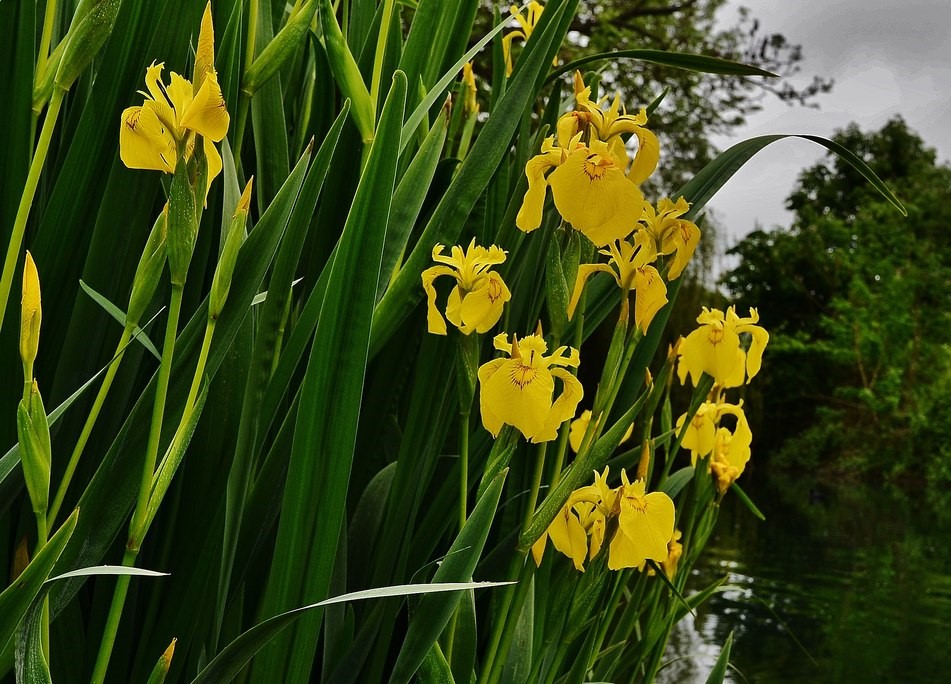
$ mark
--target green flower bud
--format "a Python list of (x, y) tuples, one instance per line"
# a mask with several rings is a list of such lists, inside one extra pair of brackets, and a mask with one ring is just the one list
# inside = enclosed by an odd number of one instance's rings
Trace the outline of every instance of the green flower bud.
[(218, 318), (227, 300), (238, 253), (245, 237), (245, 227), (250, 204), (250, 199), (253, 180), (253, 176), (248, 182), (244, 191), (238, 203), (230, 225), (213, 279), (209, 300), (209, 317), (214, 320)]
[(195, 195), (190, 183), (187, 165), (184, 159), (179, 159), (170, 187), (167, 227), (167, 253), (172, 285), (184, 286), (189, 266), (193, 253), (198, 231)]
[(160, 281), (166, 260), (166, 247), (169, 204), (165, 205), (154, 224), (137, 266), (133, 282), (126, 319), (126, 326), (137, 326), (146, 308), (150, 302)]
[(568, 283), (564, 272), (560, 245), (556, 235), (549, 243), (546, 262), (546, 305), (548, 309), (550, 325), (555, 338), (561, 340), (567, 318), (567, 310), (570, 292)]
[(296, 54), (308, 33), (312, 19), (317, 8), (317, 0), (310, 0), (299, 9), (252, 63), (245, 72), (242, 85), (242, 89), (249, 97), (254, 95), (260, 87), (270, 80), (292, 55)]
[(338, 24), (329, 0), (320, 0), (320, 20), (327, 54), (335, 80), (339, 85), (344, 96), (350, 99), (352, 103), (351, 112), (354, 122), (365, 142), (373, 139), (375, 127), (374, 114), (374, 106), (359, 68), (349, 48)]
[(80, 0), (69, 29), (64, 39), (65, 47), (55, 77), (55, 84), (66, 91), (96, 56), (111, 33), (117, 15), (121, 5), (121, 0)]
[(29, 496), (35, 513), (45, 513), (48, 505), (51, 463), (51, 446), (47, 416), (36, 381), (33, 381), (29, 398), (19, 402), (17, 413), (17, 427), (22, 468)]

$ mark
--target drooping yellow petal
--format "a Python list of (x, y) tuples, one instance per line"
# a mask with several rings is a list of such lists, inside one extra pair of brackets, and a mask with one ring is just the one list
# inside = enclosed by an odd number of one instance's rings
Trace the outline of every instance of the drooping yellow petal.
[[(730, 329), (709, 325), (702, 325), (687, 336), (681, 347), (681, 351), (679, 372), (683, 381), (684, 375), (683, 368), (688, 372), (695, 387), (704, 372), (712, 376), (718, 384), (728, 387), (735, 387), (742, 383), (745, 355), (739, 346), (739, 337)], [(740, 375), (739, 383), (736, 382), (738, 371)]]
[(436, 278), (445, 275), (453, 275), (454, 271), (450, 267), (444, 266), (434, 266), (423, 271), (421, 275), (422, 285), (427, 296), (427, 314), (428, 332), (439, 335), (447, 335), (447, 329), (445, 321), (436, 306), (436, 292), (433, 283)]
[(592, 414), (591, 410), (585, 410), (571, 423), (569, 433), (569, 444), (572, 450), (577, 454), (580, 450), (584, 436), (588, 428)]
[(215, 72), (207, 73), (202, 85), (185, 109), (181, 119), (181, 127), (194, 131), (216, 142), (220, 142), (226, 136), (230, 123), (230, 119)]
[(511, 294), (501, 277), (498, 273), (490, 272), (484, 277), (481, 285), (476, 289), (466, 294), (462, 299), (460, 310), (461, 322), (460, 330), (467, 335), (473, 330), (481, 334), (486, 332), (496, 325), (502, 314), (505, 303), (511, 299)]
[[(619, 495), (620, 510), (618, 519), (619, 528), (610, 546), (609, 568), (636, 567), (648, 560), (663, 561), (667, 556), (667, 545), (674, 534), (675, 508), (672, 500), (663, 492), (644, 493), (644, 482), (640, 480), (622, 486)], [(626, 476), (622, 474), (622, 481), (626, 481)]]
[(213, 142), (209, 139), (203, 137), (203, 148), (207, 162), (207, 184), (205, 192), (205, 206), (207, 206), (207, 199), (213, 180), (221, 173), (223, 166), (222, 159)]
[(534, 436), (542, 431), (551, 410), (554, 387), (552, 376), (546, 369), (532, 365), (528, 359), (513, 359), (505, 361), (501, 369), (484, 383), (481, 390), (481, 397), (494, 413), (504, 417), (504, 422), (517, 428), (525, 437), (534, 441)]
[(145, 106), (128, 108), (123, 111), (121, 118), (119, 141), (120, 145), (120, 158), (128, 168), (164, 171), (169, 174), (174, 172), (176, 157), (175, 141), (161, 122), (148, 102)]
[(644, 182), (656, 169), (659, 159), (659, 142), (655, 134), (646, 128), (638, 127), (634, 132), (638, 140), (638, 149), (627, 177), (636, 184)]
[(584, 529), (578, 519), (569, 508), (565, 507), (559, 513), (548, 528), (548, 534), (555, 548), (562, 553), (572, 559), (575, 568), (580, 572), (584, 572), (583, 563), (588, 553), (587, 536)]
[(606, 272), (617, 278), (613, 270), (607, 264), (583, 264), (579, 266), (573, 292), (570, 299), (567, 310), (567, 318), (571, 320), (580, 298), (587, 280), (594, 272)]
[(654, 266), (649, 265), (636, 269), (634, 278), (636, 292), (634, 322), (645, 334), (656, 313), (667, 304), (667, 289), (662, 277)]
[(560, 379), (563, 383), (563, 391), (551, 406), (541, 431), (531, 436), (531, 442), (540, 442), (551, 441), (557, 438), (559, 426), (574, 415), (578, 404), (583, 397), (583, 386), (577, 378), (567, 371), (560, 368), (550, 368), (551, 377)]
[[(542, 153), (531, 158), (526, 164), (525, 172), (528, 182), (528, 187), (516, 218), (516, 224), (519, 229), (525, 232), (530, 232), (538, 228), (541, 224), (545, 198), (548, 184), (545, 177), (545, 172), (561, 163), (562, 151), (553, 149), (545, 150), (546, 145), (542, 145)], [(553, 138), (549, 138), (546, 142), (549, 149), (553, 143)]]
[[(689, 425), (682, 441), (682, 447), (690, 450), (693, 461), (707, 455), (712, 452), (715, 445), (716, 427), (714, 421), (716, 406), (710, 403), (704, 403), (697, 412)], [(687, 414), (682, 414), (676, 424), (678, 431), (681, 429)]]
[[(751, 336), (751, 343), (746, 356), (746, 370), (748, 379), (752, 379), (760, 370), (762, 361), (762, 356), (769, 339), (769, 334), (765, 329), (757, 325), (749, 324), (741, 324), (736, 327), (737, 333), (749, 333)], [(755, 321), (758, 321), (758, 315), (755, 315)]]
[(485, 385), (496, 375), (507, 361), (500, 358), (488, 362), (479, 367), (478, 373), (478, 377), (480, 385), (483, 389), (480, 393), (480, 412), (484, 428), (494, 437), (497, 437), (504, 424), (502, 418), (495, 412), (491, 403), (487, 401), (484, 389)]
[(644, 200), (640, 190), (628, 179), (610, 156), (605, 146), (601, 143), (599, 152), (582, 145), (570, 154), (567, 158), (548, 178), (556, 207), (563, 218), (588, 237), (595, 245), (602, 247), (615, 240), (623, 239), (633, 231), (643, 211)]

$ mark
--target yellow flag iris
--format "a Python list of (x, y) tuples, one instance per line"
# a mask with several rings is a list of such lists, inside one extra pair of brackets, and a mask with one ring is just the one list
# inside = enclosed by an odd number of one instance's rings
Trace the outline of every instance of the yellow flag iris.
[(667, 289), (662, 277), (655, 267), (650, 264), (657, 258), (654, 244), (647, 232), (639, 231), (634, 234), (633, 242), (621, 240), (609, 245), (607, 250), (601, 250), (601, 254), (611, 257), (608, 264), (581, 264), (579, 268), (574, 289), (567, 310), (570, 319), (574, 312), (588, 278), (596, 272), (604, 272), (613, 276), (621, 289), (626, 293), (635, 292), (634, 316), (636, 325), (645, 333), (655, 315), (667, 302)]
[(513, 70), (513, 63), (511, 55), (511, 45), (514, 40), (518, 39), (524, 42), (530, 37), (543, 12), (544, 8), (538, 1), (532, 0), (528, 5), (526, 14), (524, 17), (519, 7), (515, 5), (510, 6), (510, 12), (519, 24), (519, 28), (506, 34), (502, 41), (503, 52), (506, 69), (506, 77), (510, 76)]
[(196, 84), (171, 71), (168, 84), (163, 79), (164, 63), (153, 63), (146, 71), (145, 83), (147, 92), (140, 91), (145, 99), (142, 105), (127, 108), (122, 112), (120, 130), (120, 158), (127, 167), (173, 173), (181, 155), (190, 156), (195, 144), (195, 135), (202, 136), (202, 147), (208, 163), (208, 184), (222, 170), (221, 158), (213, 144), (224, 139), (230, 124), (230, 119), (213, 66), (213, 30), (209, 5), (205, 10), (196, 55)]
[(427, 295), (428, 309), (428, 329), (431, 334), (447, 335), (446, 323), (436, 306), (436, 293), (433, 283), (436, 278), (446, 275), (455, 277), (457, 284), (450, 294), (445, 316), (463, 333), (467, 335), (473, 332), (485, 333), (495, 325), (501, 316), (504, 304), (511, 299), (511, 294), (500, 275), (490, 270), (491, 266), (503, 263), (507, 253), (495, 245), (488, 248), (476, 245), (474, 238), (465, 251), (459, 246), (452, 246), (451, 256), (443, 256), (444, 245), (436, 244), (432, 253), (433, 260), (443, 265), (432, 267), (423, 271), (421, 275), (423, 287)]
[[(768, 342), (769, 335), (765, 329), (757, 325), (759, 318), (757, 311), (751, 308), (749, 317), (740, 318), (731, 305), (725, 313), (719, 310), (704, 308), (697, 321), (701, 326), (690, 333), (680, 346), (680, 354), (678, 366), (678, 376), (683, 384), (689, 373), (692, 383), (696, 386), (704, 372), (712, 376), (716, 383), (726, 388), (737, 387), (754, 377), (760, 370), (763, 352)], [(752, 341), (747, 352), (743, 350), (739, 334), (749, 333)]]
[(655, 241), (657, 252), (666, 255), (673, 254), (674, 256), (667, 274), (669, 281), (678, 278), (694, 253), (701, 236), (699, 229), (693, 222), (679, 218), (689, 210), (689, 205), (684, 198), (680, 197), (675, 204), (668, 198), (661, 198), (656, 209), (648, 203), (645, 208), (645, 213), (641, 220), (647, 231)]
[[(578, 404), (584, 395), (580, 381), (562, 367), (577, 367), (580, 361), (578, 350), (564, 346), (557, 348), (553, 354), (545, 356), (547, 345), (541, 335), (530, 335), (518, 340), (514, 334), (510, 343), (504, 333), (494, 337), (494, 348), (509, 354), (510, 358), (499, 358), (482, 365), (478, 372), (480, 387), (480, 406), (483, 425), (495, 438), (504, 424), (512, 425), (520, 431), (524, 437), (534, 443), (555, 440), (560, 425), (574, 415)], [(556, 378), (561, 381), (563, 388), (561, 394), (554, 398)]]
[(609, 545), (608, 567), (613, 570), (643, 566), (646, 560), (663, 561), (668, 558), (668, 544), (674, 535), (675, 505), (668, 495), (662, 492), (646, 493), (646, 486), (643, 480), (628, 481), (626, 473), (622, 468), (622, 486), (617, 490), (618, 528)]

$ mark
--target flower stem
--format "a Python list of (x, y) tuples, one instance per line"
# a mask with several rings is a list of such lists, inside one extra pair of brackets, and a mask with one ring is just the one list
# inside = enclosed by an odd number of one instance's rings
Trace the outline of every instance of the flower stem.
[(56, 86), (52, 96), (49, 107), (31, 163), (27, 179), (21, 196), (0, 279), (0, 329), (2, 325), (18, 257), (38, 184), (48, 152), (51, 139), (66, 91)]
[(460, 432), (460, 512), (460, 531), (466, 522), (467, 515), (468, 477), (469, 435), (469, 412), (466, 406), (460, 412), (460, 422), (459, 426)]
[[(134, 566), (141, 542), (141, 532), (146, 519), (153, 475), (158, 451), (177, 330), (182, 304), (183, 286), (173, 284), (172, 289), (161, 363), (158, 373), (150, 428), (138, 498), (130, 526), (130, 534), (122, 561), (123, 566)], [(91, 684), (102, 684), (105, 678), (117, 634), (125, 599), (128, 591), (130, 576), (124, 575), (118, 578), (91, 680)]]
[(543, 442), (538, 445), (536, 457), (535, 468), (531, 488), (529, 494), (529, 498), (522, 530), (523, 533), (527, 530), (533, 517), (538, 500), (538, 496), (543, 477), (545, 460), (548, 442)]
[(123, 357), (126, 346), (131, 338), (134, 326), (125, 326), (117, 346), (116, 352), (107, 370), (101, 386), (68, 462), (67, 466), (47, 516), (48, 525), (52, 526), (60, 509), (72, 478), (82, 454), (97, 420)]
[(55, 20), (57, 5), (57, 0), (47, 0), (44, 18), (44, 22), (42, 32), (35, 71), (34, 82), (38, 83), (42, 81), (46, 70), (52, 37), (53, 24)]

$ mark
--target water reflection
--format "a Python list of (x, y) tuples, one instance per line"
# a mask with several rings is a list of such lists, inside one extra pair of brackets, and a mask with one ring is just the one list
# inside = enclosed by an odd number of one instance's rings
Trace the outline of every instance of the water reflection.
[(833, 488), (813, 482), (746, 484), (749, 493), (768, 519), (758, 523), (734, 496), (724, 501), (715, 533), (692, 579), (692, 592), (726, 576), (728, 585), (698, 610), (697, 617), (682, 621), (671, 636), (665, 666), (657, 680), (665, 684), (704, 682), (730, 630), (735, 630), (732, 661), (740, 673), (730, 672), (730, 682), (943, 682), (951, 668), (951, 522), (945, 514), (951, 502), (926, 504), (922, 497), (847, 483)]

